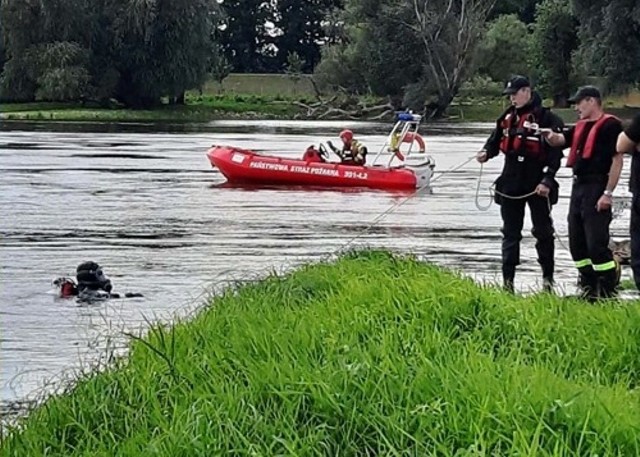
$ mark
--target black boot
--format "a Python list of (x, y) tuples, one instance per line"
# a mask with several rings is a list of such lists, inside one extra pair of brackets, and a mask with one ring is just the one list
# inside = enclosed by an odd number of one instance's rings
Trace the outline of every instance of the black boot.
[(506, 292), (513, 294), (515, 293), (514, 284), (514, 280), (512, 279), (505, 278), (503, 281), (503, 290)]
[(543, 278), (542, 287), (542, 291), (548, 293), (554, 293), (554, 264), (553, 260), (549, 261), (539, 261), (542, 268), (542, 274)]
[(502, 271), (503, 275), (503, 288), (506, 292), (513, 293), (515, 292), (514, 287), (515, 270), (515, 266), (503, 265)]
[(598, 277), (592, 267), (590, 265), (588, 266), (579, 268), (578, 286), (580, 290), (580, 297), (591, 302), (595, 301), (599, 297), (598, 284)]
[(615, 298), (618, 294), (619, 276), (617, 268), (604, 271), (599, 273), (598, 277), (599, 281), (599, 298), (606, 299)]

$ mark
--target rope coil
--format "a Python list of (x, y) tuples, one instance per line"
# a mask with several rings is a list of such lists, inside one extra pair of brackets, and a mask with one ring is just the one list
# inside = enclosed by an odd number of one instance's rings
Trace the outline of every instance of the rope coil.
[[(535, 190), (526, 194), (514, 196), (515, 195), (509, 195), (496, 190), (493, 184), (489, 187), (489, 194), (491, 197), (489, 204), (485, 206), (480, 206), (479, 201), (479, 195), (483, 170), (483, 164), (481, 162), (475, 199), (476, 207), (481, 211), (486, 211), (492, 206), (494, 195), (498, 195), (504, 198), (514, 200), (524, 199), (536, 195), (536, 191)], [(548, 195), (546, 197), (549, 215), (551, 220), (554, 238), (557, 239), (561, 247), (565, 250), (570, 253), (570, 249), (565, 244), (562, 240), (562, 236), (556, 231), (552, 215), (552, 205)]]

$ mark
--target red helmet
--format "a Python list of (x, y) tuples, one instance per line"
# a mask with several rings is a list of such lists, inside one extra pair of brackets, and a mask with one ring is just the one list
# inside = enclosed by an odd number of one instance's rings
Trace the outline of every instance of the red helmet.
[(342, 131), (341, 131), (339, 135), (339, 136), (344, 142), (349, 143), (352, 141), (353, 137), (353, 132), (350, 130), (346, 129)]

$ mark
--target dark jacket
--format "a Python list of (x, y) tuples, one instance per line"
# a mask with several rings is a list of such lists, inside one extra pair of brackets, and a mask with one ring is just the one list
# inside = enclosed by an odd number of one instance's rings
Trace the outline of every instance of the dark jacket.
[(521, 195), (533, 191), (538, 184), (542, 183), (552, 188), (556, 185), (554, 180), (555, 175), (561, 164), (562, 149), (552, 147), (544, 140), (540, 134), (530, 130), (512, 129), (508, 132), (504, 132), (502, 126), (504, 120), (508, 115), (520, 117), (527, 116), (538, 124), (540, 128), (550, 128), (559, 133), (565, 125), (562, 119), (543, 106), (539, 95), (534, 92), (531, 102), (523, 107), (517, 109), (512, 105), (499, 117), (496, 123), (496, 127), (491, 134), (484, 147), (490, 159), (500, 154), (500, 145), (505, 133), (511, 136), (539, 136), (540, 146), (545, 153), (542, 157), (532, 157), (523, 150), (502, 151), (506, 155), (501, 177), (502, 192), (512, 195)]

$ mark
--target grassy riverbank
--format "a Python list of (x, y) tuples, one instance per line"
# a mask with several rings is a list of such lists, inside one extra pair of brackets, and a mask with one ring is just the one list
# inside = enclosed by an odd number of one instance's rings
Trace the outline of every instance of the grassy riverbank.
[(242, 95), (194, 95), (187, 97), (185, 105), (165, 105), (150, 109), (105, 108), (94, 106), (88, 106), (78, 103), (38, 103), (0, 104), (0, 120), (41, 121), (130, 122), (204, 122), (219, 119), (291, 119), (301, 110), (288, 100), (278, 96)]
[[(119, 107), (107, 108), (76, 103), (38, 103), (0, 104), (0, 120), (120, 122), (204, 122), (219, 119), (284, 119), (305, 118), (307, 111), (300, 103), (307, 105), (317, 102), (312, 84), (307, 76), (298, 78), (288, 75), (231, 74), (222, 85), (214, 82), (207, 83), (201, 91), (191, 91), (186, 94), (185, 105), (164, 105), (148, 110), (135, 110)], [(448, 121), (475, 121), (493, 122), (504, 110), (508, 101), (501, 95), (501, 84), (484, 82), (484, 84), (469, 82), (462, 89), (447, 111)], [(623, 96), (606, 97), (605, 104), (607, 109), (623, 118), (630, 118), (634, 110), (625, 109), (625, 105), (640, 106), (640, 92), (636, 91)], [(555, 110), (567, 122), (574, 122), (577, 118), (572, 108)], [(370, 107), (386, 103), (385, 99), (377, 99), (367, 96), (360, 99), (364, 105)], [(357, 100), (340, 95), (341, 107), (347, 110), (353, 109)], [(546, 100), (547, 107), (551, 105), (551, 100)]]
[(431, 265), (377, 251), (346, 255), (336, 263), (305, 267), (287, 276), (272, 276), (261, 282), (228, 290), (191, 322), (153, 330), (146, 340), (133, 343), (129, 359), (110, 371), (85, 380), (68, 396), (53, 398), (29, 416), (21, 429), (2, 441), (0, 455), (134, 455), (452, 455), (637, 455), (640, 450), (640, 395), (635, 387), (640, 374), (640, 308), (636, 305), (593, 305), (546, 295), (515, 298)]
[[(308, 104), (314, 102), (311, 98), (262, 95), (237, 95), (196, 95), (188, 97), (186, 105), (166, 105), (146, 110), (139, 110), (120, 108), (104, 108), (88, 106), (77, 103), (46, 103), (0, 104), (0, 120), (35, 121), (109, 122), (205, 122), (220, 119), (285, 119), (304, 118), (305, 112), (296, 102)], [(476, 99), (456, 100), (447, 112), (448, 120), (456, 122), (493, 122), (504, 110), (506, 106), (505, 101), (499, 98), (482, 98)], [(626, 108), (618, 101), (612, 100), (607, 103), (607, 111), (624, 119), (631, 118), (637, 110)], [(576, 114), (572, 108), (553, 110), (568, 123), (576, 122)]]
[[(34, 103), (0, 104), (0, 120), (99, 122), (204, 122), (219, 119), (304, 119), (308, 114), (303, 105), (309, 105), (317, 102), (312, 84), (307, 74), (299, 78), (290, 75), (272, 74), (267, 75), (249, 74), (232, 74), (221, 84), (209, 82), (199, 91), (186, 92), (185, 105), (165, 105), (148, 110), (135, 110), (118, 107), (105, 108), (90, 104), (70, 103)], [(501, 83), (483, 81), (479, 83), (469, 82), (462, 87), (460, 92), (447, 111), (447, 119), (451, 121), (476, 122), (493, 122), (504, 110), (508, 102), (501, 94), (502, 90)], [(640, 106), (640, 92), (636, 91), (623, 96), (609, 96), (604, 100), (607, 110), (623, 118), (630, 118), (634, 112), (624, 106)], [(333, 103), (348, 111), (353, 110), (359, 101), (368, 107), (385, 104), (387, 100), (368, 97), (354, 98), (340, 94), (338, 100)], [(567, 122), (575, 122), (576, 116), (572, 108), (555, 110)], [(551, 106), (551, 100), (546, 100), (546, 105)], [(321, 109), (318, 114), (327, 111)]]

